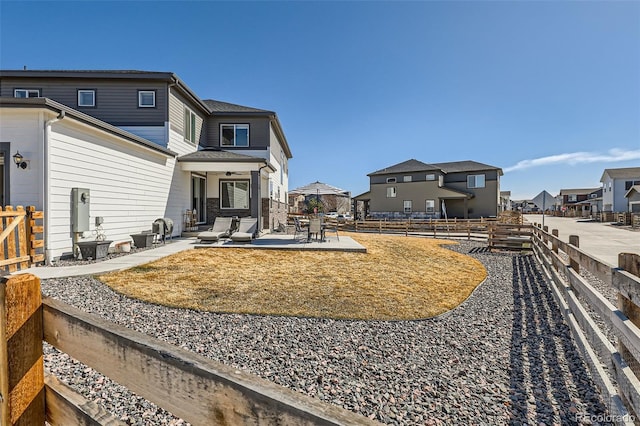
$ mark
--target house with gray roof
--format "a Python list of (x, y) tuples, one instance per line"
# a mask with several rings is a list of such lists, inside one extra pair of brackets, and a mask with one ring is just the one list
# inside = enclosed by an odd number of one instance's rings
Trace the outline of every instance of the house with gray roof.
[(602, 196), (603, 212), (609, 212), (620, 213), (629, 211), (629, 204), (625, 194), (635, 185), (640, 185), (640, 167), (631, 167), (629, 168), (612, 168), (604, 170), (600, 180), (602, 184)]
[[(72, 220), (71, 197), (73, 188), (80, 188), (90, 195), (90, 223), (102, 216), (104, 232), (115, 242), (130, 240), (129, 235), (150, 228), (155, 218), (170, 218), (174, 224), (174, 234), (179, 235), (185, 225), (210, 224), (219, 216), (258, 217), (260, 230), (270, 230), (287, 221), (288, 163), (292, 154), (277, 114), (273, 111), (214, 100), (200, 98), (175, 73), (131, 70), (0, 70), (0, 200), (3, 205), (33, 205), (45, 212), (45, 242), (48, 260), (74, 253), (74, 243), (95, 237), (94, 225), (82, 232), (70, 232)], [(18, 167), (12, 166), (17, 154), (24, 159)]]
[(370, 191), (353, 198), (365, 205), (363, 212), (358, 208), (359, 214), (373, 218), (401, 219), (410, 218), (469, 218), (496, 217), (500, 210), (500, 178), (503, 174), (502, 169), (470, 160), (444, 163), (424, 163), (415, 159), (412, 159), (369, 173)]

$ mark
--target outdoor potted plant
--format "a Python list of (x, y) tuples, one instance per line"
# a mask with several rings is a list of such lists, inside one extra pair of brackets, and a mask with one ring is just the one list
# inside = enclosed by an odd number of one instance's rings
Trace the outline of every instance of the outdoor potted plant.
[(96, 220), (96, 227), (95, 231), (96, 237), (94, 241), (82, 241), (77, 243), (82, 259), (92, 259), (97, 260), (106, 257), (112, 240), (106, 240), (106, 235), (103, 230), (101, 219), (100, 221)]

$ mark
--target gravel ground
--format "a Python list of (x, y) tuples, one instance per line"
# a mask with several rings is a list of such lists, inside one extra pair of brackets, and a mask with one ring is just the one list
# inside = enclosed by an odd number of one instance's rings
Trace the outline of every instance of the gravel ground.
[[(465, 303), (449, 313), (429, 320), (388, 322), (343, 321), (320, 319), (218, 314), (168, 308), (136, 301), (119, 295), (90, 277), (47, 280), (42, 283), (44, 293), (112, 321), (190, 350), (238, 369), (243, 369), (279, 384), (391, 425), (470, 424), (478, 425), (523, 424), (599, 424), (593, 420), (606, 415), (606, 411), (533, 257), (529, 255), (489, 254), (480, 243), (462, 242), (453, 249), (479, 259), (489, 271), (488, 278)], [(48, 346), (45, 358), (45, 366), (60, 378), (128, 423), (140, 425), (179, 424), (183, 422)]]

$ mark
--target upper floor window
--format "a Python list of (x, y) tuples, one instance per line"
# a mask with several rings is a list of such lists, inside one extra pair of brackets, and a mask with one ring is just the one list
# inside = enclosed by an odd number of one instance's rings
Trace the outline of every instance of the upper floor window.
[(96, 103), (95, 102), (95, 90), (78, 90), (77, 95), (77, 101), (79, 107), (95, 107)]
[(15, 89), (14, 92), (14, 97), (17, 98), (27, 98), (40, 97), (40, 90), (38, 89)]
[(387, 198), (394, 198), (397, 196), (396, 187), (387, 187)]
[(249, 124), (221, 124), (220, 129), (221, 129), (220, 142), (221, 146), (249, 147)]
[(571, 202), (576, 202), (577, 200), (577, 194), (571, 194), (569, 195), (568, 196), (568, 201)]
[(396, 183), (396, 178), (394, 177), (389, 177), (391, 178), (387, 178), (386, 181), (388, 183)]
[(408, 175), (406, 176), (404, 176), (403, 179), (404, 182), (411, 182), (412, 180), (412, 176)]
[(155, 91), (143, 90), (138, 90), (138, 106), (142, 108), (150, 108), (156, 106), (156, 95)]
[(467, 187), (470, 188), (484, 188), (485, 186), (485, 177), (484, 173), (479, 175), (469, 175), (467, 178)]
[(625, 181), (625, 191), (628, 191), (632, 186), (636, 185), (640, 185), (640, 181)]
[(184, 139), (195, 144), (196, 140), (196, 114), (189, 109), (185, 107), (184, 112)]
[(432, 174), (427, 174), (425, 177), (425, 179), (428, 181), (432, 181), (436, 179), (435, 174), (431, 173)]

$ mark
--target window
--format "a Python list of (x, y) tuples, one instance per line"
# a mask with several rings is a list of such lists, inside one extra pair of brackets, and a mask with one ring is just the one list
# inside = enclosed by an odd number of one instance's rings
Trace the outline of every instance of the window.
[(397, 195), (396, 188), (394, 187), (387, 187), (387, 198), (395, 198)]
[(249, 209), (249, 180), (240, 180), (238, 181), (221, 181), (221, 208), (226, 209)]
[(467, 187), (470, 188), (484, 188), (485, 186), (485, 176), (486, 175), (483, 174), (479, 175), (469, 175), (467, 178)]
[(156, 95), (155, 91), (149, 91), (140, 90), (138, 93), (138, 106), (142, 108), (149, 108), (156, 106), (155, 100), (156, 102), (155, 95)]
[(412, 211), (412, 200), (404, 200), (403, 203), (404, 209), (404, 213), (411, 213)]
[(410, 176), (404, 176), (403, 179), (404, 182), (412, 182), (412, 176), (408, 175)]
[(17, 98), (27, 98), (40, 97), (40, 91), (37, 89), (15, 89), (14, 92), (14, 97)]
[(249, 147), (249, 125), (245, 124), (221, 124), (221, 130), (220, 145), (222, 146)]
[(95, 107), (95, 90), (78, 90), (77, 95), (77, 102), (79, 107)]
[(435, 180), (435, 174), (431, 173), (433, 174), (427, 174), (425, 178), (427, 181), (431, 181)]
[(640, 185), (640, 181), (625, 181), (625, 191), (628, 191), (632, 186), (636, 185)]
[(185, 107), (184, 112), (184, 139), (189, 142), (196, 143), (196, 114), (189, 109)]
[(434, 213), (435, 211), (435, 200), (426, 200), (426, 212), (429, 213)]
[(572, 194), (568, 195), (568, 201), (571, 202), (576, 202), (577, 200), (577, 195), (575, 194)]
[(395, 177), (390, 177), (392, 178), (387, 178), (386, 181), (388, 183), (396, 183), (396, 181), (397, 181)]

